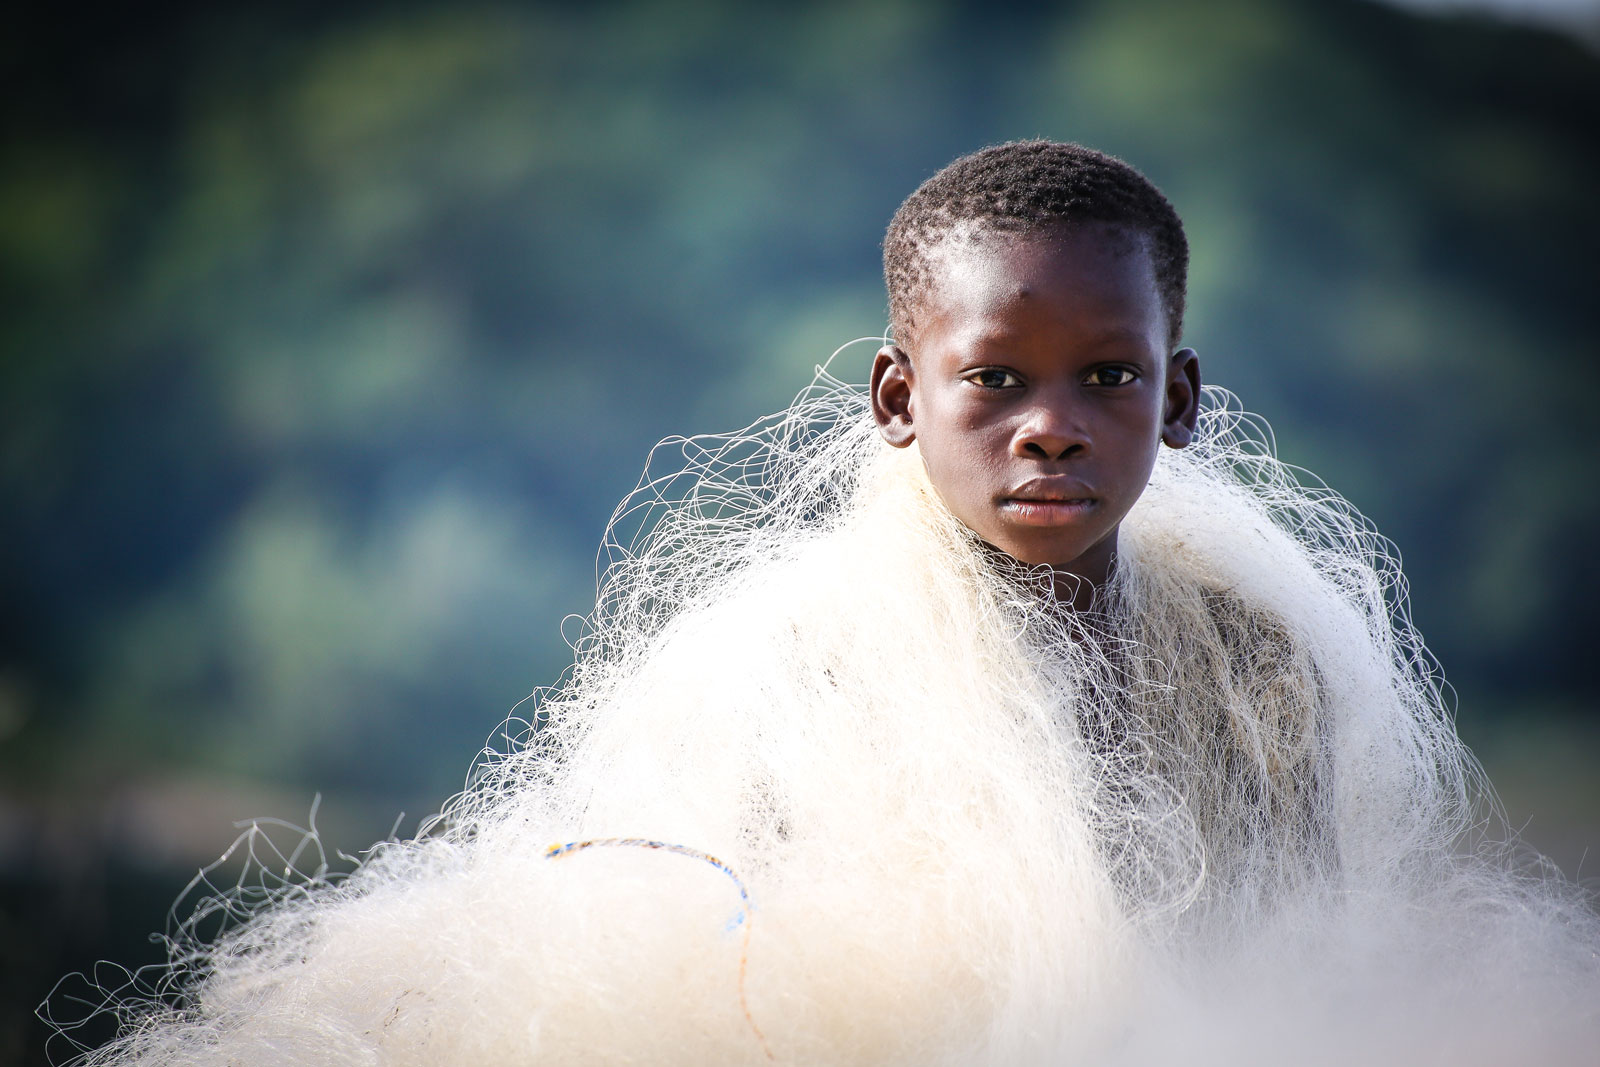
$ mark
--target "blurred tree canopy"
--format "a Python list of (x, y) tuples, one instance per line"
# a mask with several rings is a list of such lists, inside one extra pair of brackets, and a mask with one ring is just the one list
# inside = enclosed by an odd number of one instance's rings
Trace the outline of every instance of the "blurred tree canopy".
[[(1207, 374), (1274, 422), (1282, 452), (1354, 499), (1405, 552), (1418, 619), (1473, 715), (1593, 714), (1587, 668), (1600, 504), (1587, 485), (1588, 410), (1597, 394), (1593, 309), (1600, 59), (1569, 39), (1470, 19), (1431, 20), (1356, 0), (1103, 0), (994, 6), (952, 2), (323, 5), (302, 1), (98, 10), (92, 19), (37, 5), (1, 46), (7, 103), (0, 132), (0, 792), (15, 806), (34, 796), (103, 796), (116, 782), (199, 773), (437, 805), (510, 706), (567, 662), (559, 621), (590, 606), (600, 529), (661, 435), (729, 429), (785, 402), (839, 343), (884, 329), (878, 241), (897, 202), (947, 160), (988, 143), (1031, 135), (1080, 140), (1130, 159), (1166, 190), (1187, 222), (1194, 251), (1189, 334)], [(6, 867), (37, 862), (15, 833), (0, 837)], [(863, 378), (859, 354), (834, 369)]]

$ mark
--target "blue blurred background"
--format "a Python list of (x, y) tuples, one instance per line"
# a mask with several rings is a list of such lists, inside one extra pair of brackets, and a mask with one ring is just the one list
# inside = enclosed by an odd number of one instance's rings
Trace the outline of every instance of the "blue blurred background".
[[(958, 154), (1018, 136), (1079, 140), (1129, 158), (1164, 188), (1186, 220), (1194, 252), (1189, 333), (1207, 375), (1272, 420), (1282, 453), (1353, 498), (1404, 552), (1416, 619), (1460, 694), (1460, 724), (1499, 784), (1514, 828), (1577, 877), (1600, 834), (1600, 731), (1590, 658), (1599, 581), (1591, 446), (1600, 391), (1595, 335), (1600, 18), (1578, 7), (1564, 28), (1344, 0), (1107, 0), (1005, 5), (877, 0), (849, 3), (257, 3), (33, 9), (0, 45), (0, 843), (1, 1061), (37, 1058), (43, 1033), (30, 1014), (57, 976), (106, 956), (131, 965), (160, 957), (148, 940), (185, 881), (257, 815), (304, 821), (318, 792), (323, 838), (351, 852), (438, 809), (511, 706), (568, 662), (559, 621), (592, 605), (595, 550), (606, 518), (661, 435), (729, 429), (783, 404), (840, 342), (885, 329), (878, 244), (890, 213), (918, 182)], [(870, 347), (834, 366), (859, 381)]]

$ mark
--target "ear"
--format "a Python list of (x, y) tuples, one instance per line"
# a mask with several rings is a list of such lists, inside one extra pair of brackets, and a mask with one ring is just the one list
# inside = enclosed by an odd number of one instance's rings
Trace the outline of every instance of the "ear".
[(870, 394), (873, 415), (881, 436), (891, 445), (898, 448), (908, 447), (916, 438), (912, 423), (911, 400), (914, 369), (906, 352), (897, 345), (887, 344), (876, 353), (871, 373)]
[(1169, 362), (1162, 434), (1162, 442), (1173, 448), (1184, 448), (1192, 442), (1197, 421), (1201, 384), (1198, 356), (1193, 349), (1183, 348), (1172, 354)]

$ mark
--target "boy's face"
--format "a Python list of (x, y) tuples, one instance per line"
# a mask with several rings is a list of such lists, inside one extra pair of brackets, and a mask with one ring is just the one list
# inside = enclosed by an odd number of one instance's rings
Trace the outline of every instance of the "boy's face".
[(1188, 348), (1169, 355), (1166, 318), (1143, 238), (1096, 223), (1057, 233), (1021, 237), (986, 235), (970, 245), (947, 242), (940, 251), (935, 283), (915, 313), (919, 327), (910, 354), (891, 344), (878, 352), (872, 375), (873, 410), (884, 438), (899, 448), (917, 442), (931, 482), (952, 512), (985, 541), (1027, 564), (1047, 564), (1098, 584), (1105, 581), (1113, 561), (1119, 524), (1145, 488), (1161, 441), (1178, 448), (1188, 444), (1195, 424), (1199, 387), (1198, 360)]

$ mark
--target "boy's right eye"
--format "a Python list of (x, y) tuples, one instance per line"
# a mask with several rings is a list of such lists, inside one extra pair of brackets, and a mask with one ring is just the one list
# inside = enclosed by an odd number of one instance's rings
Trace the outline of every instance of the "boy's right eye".
[(1020, 378), (1012, 372), (996, 368), (983, 368), (970, 373), (965, 379), (985, 388), (994, 389), (1012, 388), (1022, 385)]

